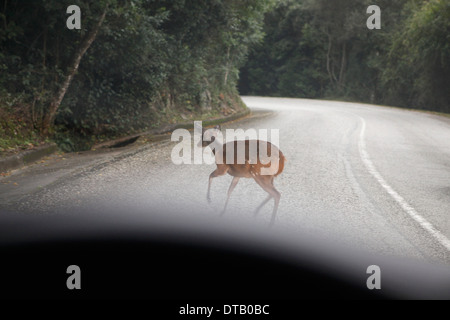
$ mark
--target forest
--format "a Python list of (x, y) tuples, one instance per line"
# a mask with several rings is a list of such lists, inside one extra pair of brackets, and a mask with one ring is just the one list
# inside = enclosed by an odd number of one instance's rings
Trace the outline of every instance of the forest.
[[(264, 14), (272, 2), (264, 0), (198, 0), (194, 1), (180, 0), (3, 0), (0, 7), (0, 152), (53, 140), (65, 151), (89, 149), (95, 141), (146, 130), (166, 123), (216, 117), (245, 109), (236, 88), (239, 68), (243, 65), (249, 47), (261, 40)], [(77, 5), (81, 12), (81, 29), (69, 29), (66, 25), (69, 15), (66, 11), (69, 5)]]
[[(367, 8), (373, 2), (364, 0), (197, 0), (193, 1), (183, 0), (2, 0), (0, 6), (0, 152), (22, 149), (48, 141), (55, 141), (63, 151), (88, 150), (97, 141), (146, 130), (168, 123), (190, 120), (209, 119), (238, 112), (244, 108), (239, 95), (256, 95), (347, 100), (450, 113), (450, 0), (376, 0), (382, 11), (380, 31), (366, 28)], [(70, 29), (65, 25), (69, 15), (66, 11), (68, 5), (77, 5), (81, 11), (81, 29)]]
[[(373, 1), (357, 0), (292, 0), (279, 2), (274, 9), (266, 13), (264, 21), (265, 40), (252, 48), (246, 65), (241, 69), (240, 92), (244, 95), (259, 95), (287, 97), (334, 99), (352, 101), (450, 113), (450, 0), (398, 0), (394, 1), (382, 0)], [(366, 8), (374, 3), (381, 8), (381, 30), (369, 30), (366, 26), (367, 19)]]

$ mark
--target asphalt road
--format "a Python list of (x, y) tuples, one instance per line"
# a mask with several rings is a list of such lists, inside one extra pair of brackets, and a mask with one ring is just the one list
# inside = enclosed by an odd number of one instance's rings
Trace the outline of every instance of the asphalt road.
[[(223, 128), (279, 129), (279, 146), (287, 159), (285, 170), (275, 181), (275, 186), (281, 193), (280, 205), (274, 228), (284, 229), (307, 236), (318, 236), (358, 248), (390, 256), (450, 263), (450, 118), (426, 113), (370, 105), (312, 100), (246, 97), (244, 101), (258, 116), (228, 124)], [(212, 185), (212, 204), (206, 201), (208, 176), (216, 167), (212, 164), (174, 165), (171, 160), (171, 152), (176, 143), (167, 140), (158, 143), (129, 146), (121, 149), (56, 156), (0, 179), (0, 208), (34, 213), (107, 212), (109, 208), (128, 214), (132, 211), (153, 213), (163, 210), (176, 212), (176, 218), (187, 222), (191, 217), (229, 221), (244, 221), (259, 227), (266, 227), (270, 219), (273, 202), (269, 202), (257, 217), (253, 217), (253, 211), (267, 196), (252, 179), (241, 179), (233, 193), (226, 214), (219, 218), (232, 177), (226, 176), (215, 179)]]

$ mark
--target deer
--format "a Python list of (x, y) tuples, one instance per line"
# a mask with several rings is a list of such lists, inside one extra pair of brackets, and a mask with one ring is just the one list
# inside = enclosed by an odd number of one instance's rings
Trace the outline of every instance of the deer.
[[(274, 205), (270, 222), (270, 226), (274, 224), (275, 219), (281, 196), (280, 192), (274, 187), (274, 178), (283, 172), (286, 159), (282, 152), (274, 145), (270, 142), (259, 140), (236, 140), (222, 144), (218, 141), (217, 137), (222, 134), (220, 124), (211, 129), (206, 129), (202, 128), (202, 135), (197, 147), (210, 147), (214, 155), (217, 168), (210, 174), (207, 192), (207, 201), (211, 203), (210, 193), (212, 180), (217, 177), (230, 174), (233, 178), (228, 190), (227, 197), (224, 208), (221, 215), (225, 213), (230, 197), (237, 184), (241, 178), (253, 178), (262, 189), (268, 193), (267, 198), (255, 209), (254, 216), (256, 216), (264, 205), (268, 203), (273, 197)], [(241, 161), (238, 161), (239, 151), (241, 151)], [(227, 152), (232, 154), (227, 159)], [(233, 156), (232, 161), (226, 161)], [(249, 152), (256, 149), (256, 152)]]

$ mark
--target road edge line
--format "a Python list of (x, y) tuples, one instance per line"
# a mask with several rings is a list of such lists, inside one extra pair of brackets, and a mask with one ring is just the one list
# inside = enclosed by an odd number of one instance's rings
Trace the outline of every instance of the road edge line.
[(366, 129), (366, 121), (360, 115), (359, 117), (362, 123), (358, 145), (360, 156), (368, 171), (394, 200), (397, 202), (404, 211), (436, 240), (450, 252), (450, 240), (437, 229), (427, 220), (416, 211), (402, 196), (391, 187), (375, 167), (367, 151), (364, 137)]

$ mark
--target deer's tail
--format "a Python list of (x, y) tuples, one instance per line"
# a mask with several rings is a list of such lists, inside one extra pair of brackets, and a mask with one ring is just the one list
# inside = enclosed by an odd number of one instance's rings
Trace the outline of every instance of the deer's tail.
[(287, 160), (286, 159), (281, 151), (279, 151), (279, 159), (278, 170), (276, 174), (275, 173), (275, 177), (282, 173), (284, 169), (284, 164)]

